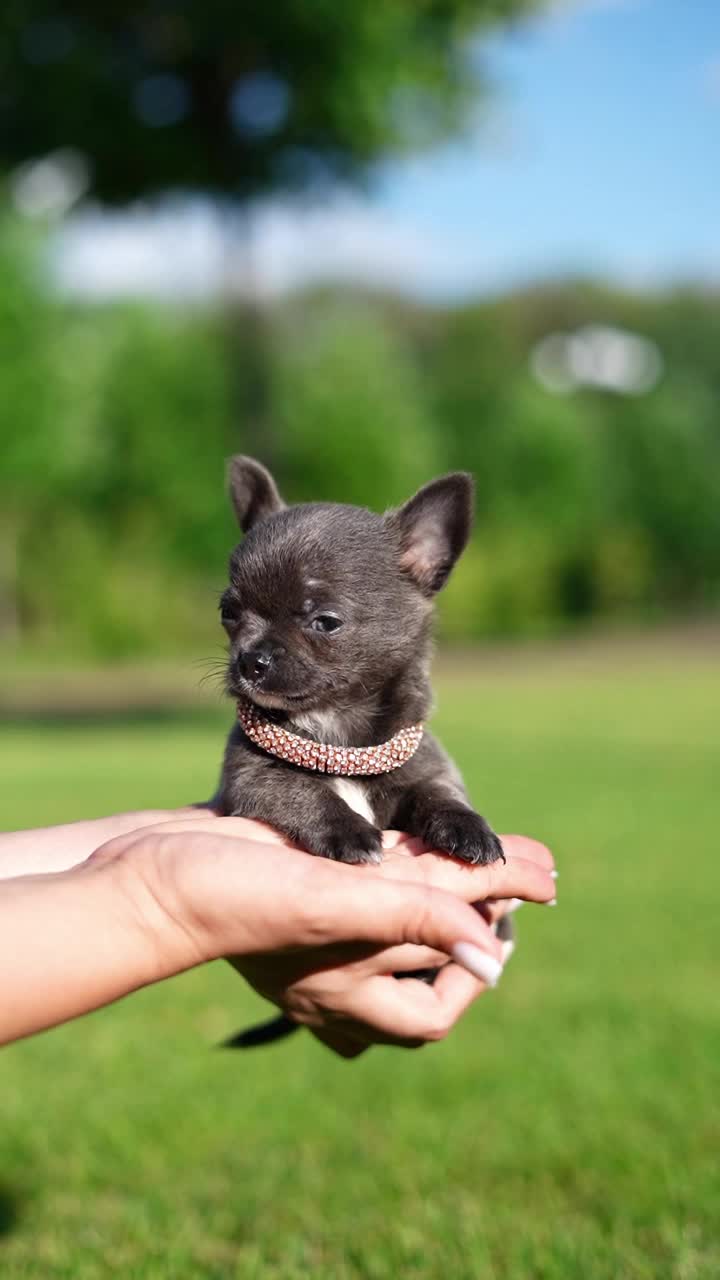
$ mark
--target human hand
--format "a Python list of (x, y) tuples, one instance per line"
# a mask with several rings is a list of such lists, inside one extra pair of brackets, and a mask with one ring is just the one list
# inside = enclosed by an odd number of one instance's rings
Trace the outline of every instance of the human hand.
[[(451, 961), (450, 955), (407, 943), (353, 959), (342, 958), (338, 965), (326, 962), (312, 968), (312, 955), (279, 954), (232, 962), (237, 969), (257, 991), (299, 1022), (305, 1022), (316, 1038), (342, 1057), (354, 1059), (374, 1043), (391, 1043), (413, 1048), (443, 1038), (476, 998), (486, 992), (489, 984)], [(512, 896), (492, 896), (481, 902), (474, 896), (480, 892), (479, 875), (469, 883), (466, 872), (475, 873), (489, 868), (465, 868), (445, 856), (428, 850), (421, 841), (398, 832), (384, 832), (384, 863), (374, 869), (389, 878), (437, 886), (472, 901), (487, 922), (496, 923), (522, 900), (520, 889)], [(374, 996), (388, 1001), (388, 1011), (402, 1007), (410, 1018), (428, 1018), (423, 1035), (403, 1034), (399, 1020), (385, 1031), (345, 1016), (339, 1009), (351, 985), (366, 985), (374, 979)], [(503, 885), (519, 884), (528, 876), (523, 863), (534, 863), (539, 870), (553, 874), (553, 860), (547, 848), (523, 836), (502, 836), (509, 874), (500, 877), (493, 887), (494, 894), (511, 894)], [(432, 986), (421, 981), (406, 980), (399, 985), (393, 975), (431, 968), (442, 969)], [(302, 1013), (309, 1006), (314, 1016), (312, 1021)], [(273, 831), (266, 838), (279, 839)], [(529, 898), (530, 881), (524, 888)]]
[[(192, 948), (193, 958), (179, 967), (227, 954), (253, 987), (343, 1056), (354, 1056), (370, 1043), (414, 1045), (441, 1038), (500, 971), (501, 947), (488, 925), (468, 904), (481, 901), (493, 919), (503, 912), (502, 900), (513, 897), (545, 902), (554, 896), (551, 855), (540, 844), (520, 837), (504, 837), (507, 863), (471, 868), (425, 850), (420, 841), (387, 832), (385, 859), (379, 867), (350, 867), (313, 858), (287, 845), (277, 834), (261, 824), (238, 818), (214, 818), (207, 815), (170, 823), (115, 841), (95, 855), (96, 861), (119, 857), (132, 867)], [(433, 987), (417, 981), (396, 982), (392, 973), (444, 966)], [(474, 975), (457, 963), (446, 963), (459, 942), (470, 942)]]
[(42, 828), (32, 828), (0, 833), (0, 880), (26, 875), (61, 872), (81, 864), (101, 845), (114, 837), (169, 821), (175, 821), (200, 815), (212, 817), (212, 802), (166, 810), (139, 810), (123, 812), (100, 818), (80, 820)]

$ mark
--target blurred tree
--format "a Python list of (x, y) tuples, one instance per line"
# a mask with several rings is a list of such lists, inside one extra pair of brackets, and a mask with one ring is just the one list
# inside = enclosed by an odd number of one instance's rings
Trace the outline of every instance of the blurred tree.
[[(320, 192), (332, 182), (362, 180), (386, 154), (436, 142), (460, 127), (477, 98), (480, 77), (468, 38), (483, 27), (534, 8), (540, 0), (358, 0), (341, 6), (334, 0), (276, 0), (268, 4), (234, 5), (218, 0), (192, 5), (183, 0), (106, 1), (7, 0), (0, 21), (0, 168), (11, 169), (56, 153), (80, 189), (85, 166), (88, 190), (103, 202), (120, 203), (173, 191), (201, 191), (214, 197), (234, 232), (238, 213), (253, 199), (278, 191)], [(256, 444), (268, 430), (267, 326), (258, 304), (252, 299), (244, 305), (241, 384), (238, 388), (242, 419)], [(234, 360), (238, 357), (238, 317), (226, 327)]]
[(123, 307), (122, 323), (106, 363), (98, 415), (99, 458), (84, 483), (84, 502), (98, 524), (102, 521), (115, 537), (122, 538), (129, 529), (146, 527), (149, 544), (170, 562), (181, 558), (186, 567), (221, 560), (234, 526), (228, 510), (223, 540), (219, 540), (207, 526), (218, 518), (218, 463), (232, 451), (233, 443), (229, 430), (225, 370), (213, 325), (202, 316), (188, 317), (140, 306)]
[(444, 466), (445, 456), (439, 434), (426, 408), (422, 384), (407, 343), (372, 307), (306, 301), (302, 305), (302, 326), (291, 305), (286, 337), (278, 352), (275, 377), (275, 402), (278, 430), (282, 445), (278, 476), (295, 501), (341, 500), (382, 509), (398, 503)]
[(3, 216), (0, 220), (0, 366), (2, 385), (0, 402), (0, 640), (14, 639), (20, 633), (22, 608), (20, 562), (21, 541), (32, 520), (43, 521), (43, 504), (65, 462), (54, 446), (54, 417), (57, 410), (58, 381), (52, 364), (53, 316), (32, 267), (32, 241), (12, 220)]
[(3, 87), (0, 103), (0, 164), (11, 167), (59, 148), (74, 148), (89, 160), (93, 192), (103, 201), (124, 202), (152, 193), (194, 189), (240, 201), (275, 188), (309, 187), (323, 177), (358, 178), (386, 151), (436, 141), (459, 124), (478, 93), (477, 67), (468, 53), (467, 36), (485, 25), (531, 9), (538, 0), (398, 0), (384, 5), (367, 0), (339, 6), (334, 0), (274, 0), (273, 4), (234, 5), (218, 0), (192, 5), (180, 0), (110, 0), (100, 5), (90, 0), (6, 0), (0, 27), (0, 59)]
[[(718, 332), (719, 300), (709, 292), (631, 294), (566, 285), (551, 298), (553, 323), (570, 329), (594, 319), (656, 338), (667, 363), (662, 381), (647, 395), (620, 395), (590, 388), (557, 397), (528, 376), (528, 357), (542, 326), (537, 290), (459, 307), (427, 308), (388, 298), (308, 291), (276, 306), (274, 320), (279, 339), (270, 368), (282, 487), (290, 500), (338, 497), (379, 507), (396, 501), (436, 471), (466, 466), (477, 475), (477, 533), (443, 597), (443, 634), (464, 642), (486, 634), (535, 633), (597, 617), (705, 611), (720, 604), (720, 439), (716, 409), (720, 375), (720, 344), (705, 337)], [(219, 492), (220, 459), (232, 451), (235, 432), (216, 315), (198, 307), (179, 312), (155, 304), (84, 307), (42, 290), (28, 227), (0, 218), (0, 657), (6, 643), (108, 657), (168, 650), (209, 652), (217, 640), (216, 601), (236, 526)]]

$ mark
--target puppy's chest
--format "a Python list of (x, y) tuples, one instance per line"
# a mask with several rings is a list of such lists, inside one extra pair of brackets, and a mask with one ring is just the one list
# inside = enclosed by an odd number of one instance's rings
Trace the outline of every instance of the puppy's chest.
[(332, 780), (330, 784), (332, 788), (349, 807), (372, 824), (375, 825), (375, 817), (368, 790), (364, 784), (344, 777), (340, 777)]
[[(343, 777), (329, 779), (329, 784), (339, 797), (354, 811), (374, 825), (375, 817), (368, 784), (361, 781)], [(301, 731), (313, 734), (317, 739), (342, 745), (341, 721), (335, 712), (318, 712), (294, 718), (294, 726)]]

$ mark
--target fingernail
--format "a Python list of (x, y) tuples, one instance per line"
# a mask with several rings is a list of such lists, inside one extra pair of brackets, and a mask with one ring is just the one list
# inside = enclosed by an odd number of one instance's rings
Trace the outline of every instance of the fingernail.
[(519, 907), (523, 905), (523, 900), (519, 898), (510, 898), (505, 914), (510, 914), (516, 911)]
[(510, 939), (502, 943), (503, 957), (503, 966), (505, 965), (512, 955), (515, 949), (515, 944), (514, 940)]
[(553, 868), (550, 872), (550, 874), (553, 879), (557, 879), (559, 874), (557, 870)]
[(490, 987), (496, 987), (503, 970), (502, 963), (472, 943), (462, 941), (455, 944), (452, 951), (453, 960), (459, 964)]
[(553, 899), (548, 901), (545, 905), (552, 906), (554, 906), (553, 907), (557, 905), (557, 898), (553, 898)]

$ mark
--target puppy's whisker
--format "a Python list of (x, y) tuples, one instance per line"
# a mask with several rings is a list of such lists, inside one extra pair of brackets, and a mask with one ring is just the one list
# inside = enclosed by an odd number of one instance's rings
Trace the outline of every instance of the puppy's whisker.
[(214, 684), (224, 691), (227, 668), (227, 654), (198, 659), (192, 664), (197, 668), (202, 669), (202, 674), (198, 679), (198, 686), (203, 687), (208, 684)]
[(202, 676), (197, 683), (199, 688), (203, 688), (209, 685), (213, 685), (222, 692), (225, 693), (225, 685), (224, 674), (220, 672), (215, 673), (209, 672)]

